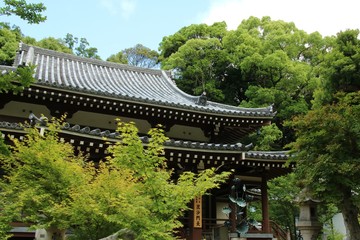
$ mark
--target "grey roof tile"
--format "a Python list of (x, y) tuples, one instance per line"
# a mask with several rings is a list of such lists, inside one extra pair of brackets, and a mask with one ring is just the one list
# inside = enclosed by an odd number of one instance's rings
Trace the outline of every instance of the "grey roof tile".
[(122, 99), (145, 102), (155, 104), (175, 107), (209, 113), (214, 113), (228, 115), (246, 116), (272, 118), (274, 114), (272, 107), (258, 108), (243, 108), (207, 101), (205, 106), (197, 104), (199, 96), (193, 96), (181, 91), (169, 77), (167, 73), (158, 69), (147, 69), (126, 65), (79, 57), (74, 55), (62, 53), (28, 45), (22, 43), (14, 63), (14, 67), (25, 64), (36, 64), (36, 70), (35, 77), (37, 80), (37, 84), (51, 86), (55, 88), (68, 89), (105, 96), (110, 96)]
[(281, 160), (285, 160), (289, 159), (289, 155), (290, 156), (288, 151), (249, 151), (245, 153), (246, 158), (266, 159)]
[[(290, 155), (288, 151), (251, 151), (252, 144), (244, 145), (240, 143), (234, 144), (221, 144), (198, 142), (185, 141), (181, 140), (170, 139), (164, 143), (164, 148), (171, 147), (187, 149), (191, 148), (195, 150), (208, 150), (225, 151), (244, 152), (245, 156), (245, 160), (248, 159), (252, 159), (268, 161), (274, 160), (281, 161), (286, 161), (289, 159)], [(62, 125), (62, 130), (75, 133), (79, 133), (85, 137), (93, 135), (99, 137), (115, 138), (119, 138), (119, 132), (112, 132), (109, 130), (102, 130), (98, 128), (91, 129), (89, 126), (82, 127), (78, 125), (72, 125), (66, 122)], [(2, 131), (11, 130), (25, 130), (23, 129), (29, 125), (24, 125), (16, 123), (12, 123), (5, 121), (0, 121), (0, 128)], [(139, 139), (145, 144), (149, 143), (150, 138), (146, 136), (143, 136)]]

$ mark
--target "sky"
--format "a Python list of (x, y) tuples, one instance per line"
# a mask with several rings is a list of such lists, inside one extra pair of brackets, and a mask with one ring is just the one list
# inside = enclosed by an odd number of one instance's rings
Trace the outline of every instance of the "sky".
[[(68, 32), (77, 38), (86, 38), (91, 47), (96, 47), (100, 56), (104, 61), (111, 55), (127, 48), (133, 47), (137, 44), (141, 44), (153, 50), (157, 50), (163, 37), (172, 35), (184, 27), (194, 24), (206, 23), (210, 25), (215, 22), (226, 21), (229, 30), (236, 29), (243, 19), (247, 19), (251, 16), (259, 17), (270, 16), (272, 20), (282, 20), (288, 22), (294, 22), (297, 28), (310, 33), (317, 31), (324, 36), (330, 36), (347, 29), (360, 29), (360, 1), (356, 0), (219, 0), (41, 0), (27, 0), (27, 2), (44, 3), (47, 9), (44, 14), (48, 19), (43, 23), (31, 25), (15, 16), (0, 16), (0, 20), (20, 27), (24, 35), (40, 40), (47, 37), (64, 38)], [(2, 0), (0, 6), (4, 6)]]

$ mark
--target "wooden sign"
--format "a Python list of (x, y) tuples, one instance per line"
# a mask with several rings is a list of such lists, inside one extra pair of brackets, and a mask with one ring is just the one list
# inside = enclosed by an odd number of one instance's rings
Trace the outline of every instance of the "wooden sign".
[(194, 228), (202, 228), (202, 197), (200, 196), (194, 198), (194, 205), (193, 209), (194, 217), (193, 221), (194, 223)]

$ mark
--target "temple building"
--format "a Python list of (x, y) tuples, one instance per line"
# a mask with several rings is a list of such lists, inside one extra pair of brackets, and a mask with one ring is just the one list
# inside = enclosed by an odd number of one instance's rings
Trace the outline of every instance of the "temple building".
[[(91, 160), (98, 161), (106, 155), (107, 142), (102, 137), (107, 136), (107, 141), (119, 141), (115, 132), (117, 117), (126, 122), (130, 121), (135, 122), (142, 140), (146, 144), (147, 139), (146, 135), (149, 129), (159, 124), (164, 126), (166, 136), (171, 139), (165, 143), (165, 154), (168, 166), (176, 171), (188, 170), (197, 172), (210, 167), (216, 167), (223, 171), (233, 170), (233, 175), (229, 182), (220, 188), (212, 190), (211, 194), (194, 199), (194, 210), (184, 215), (183, 222), (184, 226), (179, 235), (182, 239), (193, 240), (206, 239), (210, 240), (235, 239), (281, 239), (281, 235), (274, 227), (269, 219), (267, 189), (267, 181), (292, 171), (292, 165), (286, 166), (287, 156), (284, 152), (271, 152), (253, 151), (251, 144), (246, 145), (241, 143), (242, 139), (262, 127), (270, 124), (275, 114), (271, 106), (262, 108), (242, 108), (209, 101), (204, 94), (200, 96), (192, 96), (180, 90), (171, 78), (171, 73), (157, 69), (145, 69), (132, 66), (85, 58), (32, 46), (21, 43), (13, 66), (0, 66), (1, 71), (11, 71), (20, 66), (32, 64), (36, 66), (35, 75), (36, 82), (17, 95), (11, 92), (0, 94), (0, 130), (4, 137), (21, 137), (25, 133), (19, 124), (29, 120), (41, 122), (41, 115), (48, 118), (61, 116), (67, 113), (67, 125), (61, 130), (60, 137), (73, 144), (77, 149), (89, 154)], [(224, 211), (229, 204), (234, 204), (229, 197), (234, 178), (246, 184), (246, 193), (261, 203), (262, 220), (257, 226), (243, 233), (239, 233), (235, 227), (224, 226), (229, 218)], [(19, 223), (13, 228), (14, 239), (34, 239), (36, 232), (25, 232), (26, 227)], [(230, 220), (236, 216), (230, 213)]]

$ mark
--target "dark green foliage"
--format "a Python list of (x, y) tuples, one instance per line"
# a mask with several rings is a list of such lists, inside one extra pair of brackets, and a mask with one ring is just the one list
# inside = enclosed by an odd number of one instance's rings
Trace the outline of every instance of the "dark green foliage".
[(310, 111), (304, 116), (296, 118), (288, 124), (295, 128), (296, 132), (296, 141), (290, 145), (294, 151), (294, 158), (297, 164), (296, 171), (301, 187), (308, 186), (316, 197), (326, 203), (331, 203), (338, 207), (344, 216), (346, 226), (349, 228), (351, 239), (359, 239), (360, 235), (360, 228), (358, 220), (359, 208), (359, 197), (357, 193), (360, 185), (360, 178), (359, 174), (360, 168), (360, 143), (359, 139), (360, 133), (360, 124), (358, 120), (360, 117), (360, 92), (344, 94), (340, 92), (335, 98), (337, 102), (332, 104), (328, 104)]
[(281, 226), (284, 229), (288, 229), (293, 237), (296, 231), (295, 220), (296, 217), (299, 216), (299, 209), (296, 203), (294, 202), (298, 195), (301, 189), (297, 185), (297, 180), (295, 175), (293, 173), (274, 179), (268, 182), (269, 190), (269, 203), (271, 219)]
[(331, 103), (334, 99), (333, 94), (339, 91), (350, 92), (360, 91), (360, 49), (359, 30), (346, 30), (346, 31), (338, 33), (336, 38), (328, 42), (331, 49), (324, 57), (324, 61), (320, 65), (319, 73), (321, 81), (315, 95), (315, 105), (319, 106), (323, 104)]

